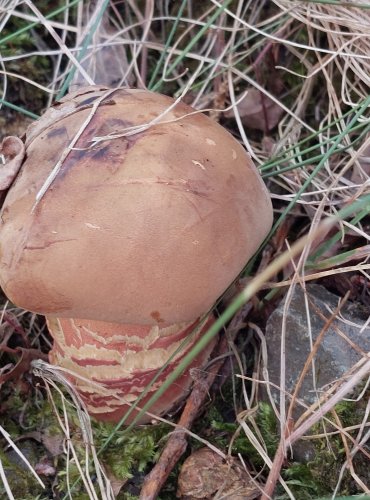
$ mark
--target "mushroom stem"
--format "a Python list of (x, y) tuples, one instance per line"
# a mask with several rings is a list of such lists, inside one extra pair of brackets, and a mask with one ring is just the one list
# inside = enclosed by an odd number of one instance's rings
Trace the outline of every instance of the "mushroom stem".
[[(214, 318), (161, 327), (148, 325), (125, 325), (114, 323), (66, 318), (55, 318), (47, 317), (48, 326), (54, 338), (54, 346), (49, 355), (50, 362), (66, 369), (74, 375), (74, 382), (90, 414), (103, 421), (119, 421), (151, 382), (161, 368), (161, 373), (146, 395), (141, 399), (138, 406), (141, 408), (194, 345), (198, 339), (209, 327)], [(151, 409), (151, 414), (160, 415), (168, 412), (172, 407), (181, 402), (188, 392), (193, 381), (191, 368), (201, 369), (205, 365), (214, 346), (214, 341), (193, 362), (174, 384), (158, 399)], [(150, 421), (152, 417), (146, 415), (139, 421), (143, 423)], [(130, 420), (138, 413), (136, 409), (132, 414)]]

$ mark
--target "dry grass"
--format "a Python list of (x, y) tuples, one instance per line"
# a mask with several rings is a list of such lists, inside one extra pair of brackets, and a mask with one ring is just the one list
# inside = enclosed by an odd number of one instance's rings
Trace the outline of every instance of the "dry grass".
[[(36, 115), (21, 96), (32, 87), (45, 107), (64, 94), (69, 85), (98, 84), (137, 86), (167, 93), (192, 105), (198, 110), (209, 110), (213, 118), (222, 122), (244, 145), (260, 168), (270, 190), (276, 213), (276, 222), (267, 242), (258, 275), (216, 325), (223, 325), (244, 302), (259, 290), (286, 289), (285, 306), (287, 312), (294, 287), (303, 287), (309, 281), (352, 272), (369, 284), (369, 228), (370, 159), (369, 89), (370, 85), (370, 12), (367, 5), (350, 1), (345, 3), (278, 0), (267, 2), (209, 0), (205, 2), (177, 1), (174, 8), (170, 2), (127, 0), (126, 4), (96, 0), (89, 12), (85, 1), (63, 5), (59, 15), (50, 18), (46, 2), (2, 0), (0, 4), (0, 80), (2, 111), (6, 117), (15, 117), (14, 113)], [(293, 443), (306, 436), (313, 425), (326, 419), (337, 403), (349, 395), (358, 384), (370, 378), (369, 352), (341, 379), (334, 382), (296, 423), (290, 418), (297, 401), (298, 386), (293, 395), (286, 392), (285, 358), (281, 358), (280, 403), (271, 401), (280, 423), (280, 444), (275, 458), (269, 457), (253, 416), (261, 386), (269, 388), (267, 349), (262, 328), (252, 323), (248, 327), (260, 344), (253, 377), (247, 377), (240, 359), (238, 377), (252, 382), (252, 390), (243, 389), (245, 407), (237, 417), (240, 428), (250, 439), (267, 465), (261, 473), (266, 485), (262, 498), (271, 498), (276, 485), (280, 481), (288, 498), (296, 498), (280, 474), (286, 454)], [(365, 444), (369, 439), (369, 402), (363, 420), (345, 428), (337, 417), (332, 433), (340, 434), (346, 454), (333, 496), (339, 492), (344, 471), (348, 469), (360, 492), (370, 495), (370, 486), (359, 477), (353, 464), (354, 455), (368, 457)], [(83, 411), (83, 436), (97, 472), (101, 498), (113, 498), (110, 486), (92, 446), (93, 438), (88, 421)], [(265, 125), (261, 130), (253, 130), (244, 125), (249, 116), (241, 104), (250, 89), (258, 89), (261, 101), (259, 117)], [(48, 62), (46, 74), (29, 73), (30, 66), (39, 64), (36, 56)], [(270, 130), (266, 110), (269, 105), (279, 114), (278, 125)], [(99, 497), (81, 467), (81, 477), (91, 498)], [(313, 368), (318, 344), (313, 343), (312, 352), (301, 373)], [(43, 372), (53, 386), (48, 389), (51, 399), (54, 391), (59, 391), (53, 379), (56, 374)], [(63, 416), (60, 423), (70, 444), (68, 423)], [(72, 446), (65, 454), (78, 462)], [(340, 315), (340, 306), (327, 321)], [(292, 251), (291, 246), (300, 235), (301, 239)], [(284, 348), (285, 331), (283, 327), (281, 341)], [(6, 302), (2, 315), (11, 307)], [(323, 439), (317, 433), (309, 439)], [(217, 450), (225, 457), (228, 450)], [(307, 303), (307, 317), (312, 313)], [(7, 482), (0, 467), (0, 476)], [(45, 189), (51, 184), (46, 178)], [(16, 95), (14, 88), (23, 90)]]

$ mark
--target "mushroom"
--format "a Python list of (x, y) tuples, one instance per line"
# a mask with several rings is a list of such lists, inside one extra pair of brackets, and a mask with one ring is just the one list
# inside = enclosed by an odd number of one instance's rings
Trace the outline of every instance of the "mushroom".
[[(8, 192), (2, 207), (0, 225), (0, 284), (10, 300), (22, 308), (45, 315), (54, 343), (49, 360), (76, 373), (75, 383), (91, 414), (103, 420), (118, 421), (156, 373), (173, 354), (173, 358), (152, 388), (153, 392), (208, 327), (213, 318), (205, 316), (216, 300), (237, 276), (264, 239), (272, 223), (272, 210), (269, 195), (255, 167), (243, 148), (226, 130), (203, 114), (169, 97), (139, 89), (108, 89), (101, 87), (87, 87), (67, 95), (27, 130), (25, 142), (26, 155), (17, 177)], [(150, 411), (159, 415), (166, 412), (185, 395), (192, 381), (190, 368), (170, 387)], [(211, 345), (193, 362), (192, 367), (204, 367), (212, 349)], [(186, 347), (178, 352), (181, 343), (187, 339)]]

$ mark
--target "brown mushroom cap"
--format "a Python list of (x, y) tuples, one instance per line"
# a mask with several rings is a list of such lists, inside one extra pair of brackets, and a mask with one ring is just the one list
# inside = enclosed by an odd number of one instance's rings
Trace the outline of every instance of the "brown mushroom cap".
[(130, 324), (167, 324), (192, 321), (208, 310), (258, 248), (271, 226), (272, 210), (269, 195), (253, 163), (242, 147), (227, 131), (203, 114), (186, 115), (195, 110), (180, 102), (161, 118), (161, 122), (137, 133), (103, 141), (92, 146), (92, 138), (124, 131), (128, 127), (144, 124), (155, 118), (174, 103), (172, 98), (142, 90), (116, 89), (102, 102), (72, 150), (61, 164), (59, 172), (39, 202), (35, 204), (36, 195), (91, 111), (91, 105), (108, 90), (93, 88), (80, 90), (46, 113), (28, 133), (26, 143), (26, 159), (2, 206), (0, 232), (0, 283), (7, 296), (19, 306), (32, 311), (57, 317), (81, 318)]

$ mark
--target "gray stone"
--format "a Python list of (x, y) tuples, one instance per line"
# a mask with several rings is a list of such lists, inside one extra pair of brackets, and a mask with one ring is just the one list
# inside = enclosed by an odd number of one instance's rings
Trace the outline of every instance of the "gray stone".
[[(25, 498), (26, 494), (34, 494), (34, 498), (41, 494), (43, 489), (40, 484), (36, 482), (35, 478), (21, 457), (13, 448), (9, 447), (7, 451), (4, 452), (3, 461), (4, 471), (9, 487), (12, 492), (13, 496), (17, 499)], [(31, 440), (18, 441), (16, 444), (22, 454), (30, 463), (34, 467), (37, 462), (39, 453), (38, 448), (35, 442)], [(0, 480), (0, 498), (9, 498), (2, 486), (3, 486)]]
[[(367, 318), (360, 305), (348, 302), (341, 308), (341, 315), (346, 320), (358, 325), (349, 324), (339, 318), (335, 319), (324, 334), (317, 352), (314, 358), (315, 374), (314, 380), (311, 366), (304, 379), (298, 397), (308, 406), (315, 402), (329, 385), (339, 379), (355, 364), (361, 359), (361, 351), (368, 353), (370, 349), (370, 328), (361, 329)], [(293, 294), (286, 318), (286, 390), (292, 395), (302, 370), (311, 351), (307, 315), (304, 292), (298, 284)], [(333, 311), (338, 307), (339, 297), (329, 292), (323, 287), (319, 285), (307, 285), (308, 304), (313, 344), (316, 340)], [(266, 329), (266, 337), (268, 356), (268, 368), (270, 381), (280, 386), (280, 359), (283, 313), (285, 298), (269, 318)], [(305, 410), (297, 404), (294, 413), (295, 418)], [(279, 390), (271, 390), (275, 401), (279, 403)], [(351, 341), (352, 345), (339, 335), (339, 330)], [(287, 406), (291, 400), (287, 397)], [(320, 314), (324, 316), (326, 320), (322, 318)]]

